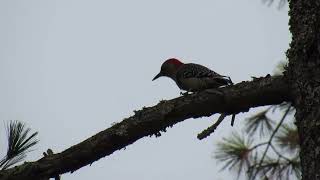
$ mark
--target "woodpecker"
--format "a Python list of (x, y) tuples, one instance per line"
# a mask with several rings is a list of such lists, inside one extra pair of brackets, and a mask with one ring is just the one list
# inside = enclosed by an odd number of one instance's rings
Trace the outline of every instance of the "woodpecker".
[[(169, 58), (162, 64), (160, 72), (151, 80), (153, 81), (163, 76), (171, 78), (177, 85), (180, 89), (189, 92), (198, 92), (206, 89), (217, 88), (222, 86), (234, 84), (233, 83), (230, 78), (231, 77), (221, 75), (215, 72), (204, 66), (198, 64), (190, 63), (184, 63), (179, 60), (175, 58)], [(235, 116), (235, 114), (232, 114), (231, 124), (233, 127)], [(220, 117), (221, 121), (226, 117), (226, 113), (222, 113)]]
[(175, 81), (178, 87), (182, 90), (189, 92), (196, 92), (201, 91), (207, 89), (216, 88), (227, 85), (233, 84), (230, 78), (219, 74), (202, 65), (191, 63), (184, 63), (179, 60), (175, 58), (170, 58), (163, 63), (160, 71), (153, 79), (153, 81), (162, 76), (168, 77)]

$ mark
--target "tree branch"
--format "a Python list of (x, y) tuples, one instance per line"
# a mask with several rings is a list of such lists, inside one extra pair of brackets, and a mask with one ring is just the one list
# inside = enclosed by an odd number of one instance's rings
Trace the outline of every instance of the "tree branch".
[(216, 129), (224, 119), (226, 116), (224, 112), (223, 114), (221, 114), (217, 121), (212, 125), (206, 129), (202, 131), (202, 132), (197, 135), (197, 137), (200, 141), (201, 140), (207, 137), (216, 130)]
[(252, 107), (282, 103), (284, 101), (290, 101), (289, 90), (288, 85), (282, 76), (273, 77), (267, 76), (268, 77), (255, 79), (249, 82), (242, 82), (235, 85), (217, 89), (218, 93), (214, 93), (210, 90), (205, 91), (190, 95), (180, 97), (166, 101), (162, 101), (154, 107), (145, 107), (141, 110), (135, 111), (135, 115), (129, 117), (107, 129), (102, 131), (82, 142), (69, 148), (62, 152), (44, 157), (34, 162), (27, 162), (19, 166), (2, 171), (0, 171), (0, 180), (23, 180), (46, 178), (69, 172), (72, 172), (95, 161), (127, 146), (133, 143), (142, 137), (154, 135), (159, 136), (161, 131), (165, 131), (167, 127), (170, 127), (177, 123), (189, 118), (196, 118), (206, 116), (210, 116), (216, 113), (223, 113), (230, 114), (242, 112), (246, 112)]

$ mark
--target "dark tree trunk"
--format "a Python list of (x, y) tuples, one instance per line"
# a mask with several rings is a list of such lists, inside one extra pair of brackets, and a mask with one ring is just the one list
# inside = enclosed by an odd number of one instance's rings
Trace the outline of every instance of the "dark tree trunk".
[(302, 180), (316, 180), (320, 179), (320, 34), (319, 30), (320, 26), (320, 0), (289, 0), (289, 5), (290, 9), (289, 13), (290, 17), (289, 25), (293, 38), (289, 49), (287, 55), (289, 59), (289, 65), (286, 73), (285, 74), (291, 85), (292, 94), (294, 98), (293, 102), (296, 109), (296, 124), (298, 128), (300, 138), (301, 150), (300, 154), (302, 170)]

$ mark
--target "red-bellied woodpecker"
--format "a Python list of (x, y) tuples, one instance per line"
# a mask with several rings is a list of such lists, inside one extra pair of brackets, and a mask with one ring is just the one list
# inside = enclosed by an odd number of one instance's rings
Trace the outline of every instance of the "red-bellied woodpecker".
[(160, 73), (156, 75), (153, 79), (154, 80), (162, 76), (168, 77), (175, 81), (177, 85), (180, 89), (185, 90), (188, 92), (197, 92), (206, 89), (217, 88), (221, 86), (232, 84), (232, 82), (230, 78), (226, 76), (223, 76), (215, 72), (204, 66), (198, 64), (190, 63), (183, 63), (177, 59), (172, 58), (167, 60), (162, 64), (161, 68)]
[[(206, 89), (217, 88), (222, 86), (229, 85), (233, 84), (231, 80), (228, 76), (224, 76), (217, 73), (204, 66), (198, 64), (190, 63), (183, 63), (179, 60), (174, 58), (170, 58), (163, 63), (160, 72), (152, 79), (155, 80), (158, 78), (163, 76), (168, 77), (175, 81), (177, 85), (180, 89), (185, 90), (188, 92), (196, 92), (201, 91)], [(219, 120), (222, 121), (226, 115), (224, 112), (220, 117)], [(234, 122), (235, 114), (233, 114), (231, 124), (232, 126)], [(208, 135), (204, 135), (205, 138)]]

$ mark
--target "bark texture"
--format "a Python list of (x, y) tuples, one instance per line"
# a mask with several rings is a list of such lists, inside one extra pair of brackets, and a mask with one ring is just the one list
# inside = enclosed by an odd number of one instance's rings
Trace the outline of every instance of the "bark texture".
[(320, 30), (320, 0), (290, 0), (289, 2), (290, 12), (289, 10), (290, 19), (289, 23), (291, 32), (293, 37), (290, 47), (287, 53), (289, 64), (287, 71), (285, 75), (291, 86), (291, 91), (294, 97), (293, 101), (296, 112), (295, 116), (300, 138), (301, 151), (300, 154), (303, 180), (320, 180), (320, 97)]
[(34, 162), (27, 162), (19, 166), (4, 171), (0, 171), (0, 180), (34, 180), (52, 177), (56, 175), (74, 171), (114, 152), (123, 148), (141, 138), (147, 136), (155, 135), (157, 136), (168, 127), (170, 127), (177, 123), (189, 118), (196, 118), (204, 116), (210, 116), (216, 113), (220, 113), (225, 112), (229, 114), (248, 111), (252, 107), (275, 104), (278, 104), (284, 101), (291, 101), (289, 90), (289, 86), (282, 76), (274, 77), (268, 76), (264, 78), (259, 78), (249, 82), (244, 82), (231, 86), (215, 90), (208, 90), (198, 93), (177, 98), (167, 101), (162, 101), (157, 105), (153, 107), (145, 107), (141, 110), (135, 111), (135, 115), (125, 119), (124, 120), (76, 145), (73, 146), (60, 153), (44, 157)]

